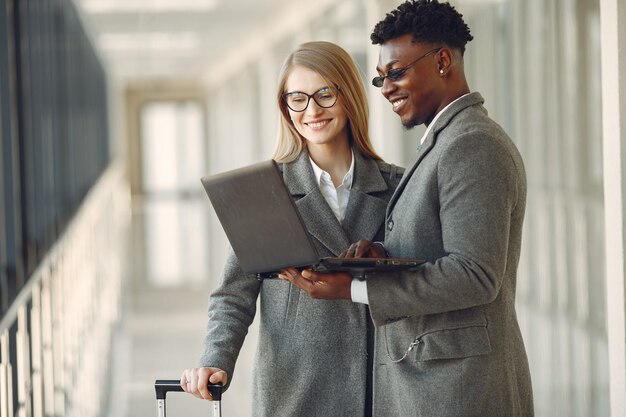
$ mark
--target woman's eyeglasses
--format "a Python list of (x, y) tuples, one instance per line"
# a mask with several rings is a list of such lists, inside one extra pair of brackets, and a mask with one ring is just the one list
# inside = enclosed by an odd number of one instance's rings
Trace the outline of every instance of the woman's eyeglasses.
[(385, 78), (388, 78), (391, 82), (399, 81), (404, 75), (409, 68), (416, 63), (427, 56), (437, 52), (442, 48), (440, 47), (429, 51), (415, 60), (404, 67), (392, 69), (388, 71), (387, 75), (374, 77), (372, 80), (372, 84), (376, 87), (382, 87), (384, 83)]
[(324, 108), (330, 108), (336, 103), (338, 96), (339, 89), (334, 87), (325, 87), (310, 95), (303, 92), (296, 91), (283, 94), (282, 98), (285, 104), (294, 112), (301, 112), (306, 110), (312, 97), (318, 106)]

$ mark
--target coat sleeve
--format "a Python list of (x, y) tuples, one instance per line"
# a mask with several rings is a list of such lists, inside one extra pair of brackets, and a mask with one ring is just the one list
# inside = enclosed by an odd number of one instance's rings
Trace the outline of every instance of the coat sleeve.
[(256, 306), (261, 284), (259, 280), (244, 273), (231, 249), (223, 273), (221, 283), (209, 297), (208, 320), (206, 331), (203, 342), (203, 352), (199, 361), (199, 367), (217, 367), (226, 371), (229, 377), (229, 385), (232, 380), (236, 361), (245, 338), (256, 313)]
[[(436, 171), (438, 201), (419, 202), (438, 207), (439, 219), (430, 219), (417, 218), (419, 222), (440, 222), (443, 247), (443, 255), (414, 271), (380, 274), (368, 277), (368, 294), (372, 316), (376, 325), (381, 325), (409, 317), (458, 310), (492, 302), (498, 295), (507, 266), (511, 223), (518, 199), (521, 168), (516, 165), (510, 149), (496, 137), (490, 137), (480, 133), (468, 133), (451, 141), (439, 155)], [(417, 203), (422, 196), (410, 196)], [(413, 192), (408, 185), (402, 193)]]

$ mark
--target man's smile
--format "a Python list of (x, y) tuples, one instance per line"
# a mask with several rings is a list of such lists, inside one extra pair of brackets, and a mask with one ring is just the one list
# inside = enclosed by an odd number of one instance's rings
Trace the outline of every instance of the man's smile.
[(407, 101), (407, 98), (396, 98), (398, 99), (394, 99), (390, 100), (391, 103), (393, 107), (393, 110), (396, 111)]

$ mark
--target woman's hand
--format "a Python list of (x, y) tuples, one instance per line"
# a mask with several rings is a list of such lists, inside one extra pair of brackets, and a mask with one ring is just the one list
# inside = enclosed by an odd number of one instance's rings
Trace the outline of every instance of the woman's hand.
[(211, 400), (213, 399), (211, 393), (208, 388), (208, 384), (216, 384), (221, 382), (224, 386), (227, 384), (228, 376), (226, 372), (218, 368), (204, 367), (199, 368), (193, 368), (185, 369), (181, 375), (180, 384), (184, 391), (193, 395), (200, 399)]

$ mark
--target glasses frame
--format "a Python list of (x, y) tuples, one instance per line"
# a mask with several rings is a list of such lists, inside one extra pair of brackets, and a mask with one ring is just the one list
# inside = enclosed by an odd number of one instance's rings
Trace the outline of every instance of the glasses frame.
[[(308, 107), (312, 98), (318, 106), (322, 108), (331, 108), (337, 103), (339, 95), (340, 89), (338, 86), (327, 86), (322, 88), (321, 88), (312, 94), (308, 94), (304, 92), (298, 91), (294, 91), (285, 93), (281, 96), (284, 103), (289, 109), (295, 112), (304, 112)], [(321, 105), (314, 96), (326, 89), (328, 89), (335, 92), (335, 100), (332, 105), (327, 106)], [(293, 94), (302, 94), (307, 96), (307, 102), (305, 106), (302, 110), (297, 110), (292, 108), (289, 104), (287, 98)]]
[(413, 65), (424, 58), (432, 54), (439, 52), (443, 47), (438, 47), (427, 52), (413, 61), (407, 65), (403, 67), (399, 68), (395, 68), (388, 71), (387, 75), (374, 77), (372, 80), (372, 85), (376, 87), (380, 88), (384, 85), (384, 81), (386, 78), (393, 82), (401, 80), (404, 76), (407, 70)]

